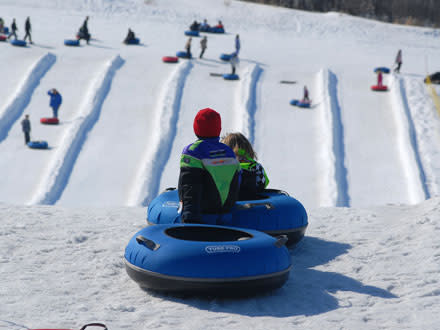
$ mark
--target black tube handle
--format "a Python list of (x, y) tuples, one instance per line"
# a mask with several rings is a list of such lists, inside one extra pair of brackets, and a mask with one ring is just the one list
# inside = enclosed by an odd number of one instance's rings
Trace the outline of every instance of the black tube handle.
[(108, 330), (106, 326), (106, 325), (99, 323), (89, 323), (91, 324), (87, 324), (83, 326), (80, 330), (83, 330), (90, 326), (93, 327), (101, 327), (105, 329), (103, 330)]
[(153, 241), (144, 237), (145, 236), (140, 235), (136, 237), (136, 240), (138, 243), (143, 245), (150, 249), (150, 250), (155, 251), (160, 247), (160, 244), (157, 244)]
[(281, 235), (276, 237), (277, 239), (275, 243), (273, 244), (278, 248), (280, 248), (286, 244), (288, 240), (288, 237), (285, 235)]
[(264, 203), (253, 203), (237, 204), (237, 208), (240, 209), (248, 209), (256, 207), (263, 206), (267, 209), (270, 210), (275, 208), (275, 207), (272, 203), (266, 202), (262, 202)]

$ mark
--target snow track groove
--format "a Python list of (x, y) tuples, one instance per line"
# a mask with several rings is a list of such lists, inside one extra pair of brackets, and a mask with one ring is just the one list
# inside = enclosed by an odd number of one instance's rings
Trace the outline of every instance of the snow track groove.
[(70, 175), (83, 145), (86, 139), (88, 134), (92, 129), (99, 117), (103, 103), (110, 90), (113, 77), (118, 69), (123, 65), (124, 61), (118, 54), (105, 64), (102, 72), (93, 80), (88, 94), (81, 105), (79, 114), (66, 131), (61, 140), (60, 145), (47, 168), (29, 204), (55, 204), (62, 194), (69, 180)]
[(165, 83), (158, 102), (157, 109), (155, 112), (154, 122), (157, 129), (151, 142), (151, 147), (145, 153), (134, 182), (134, 187), (128, 201), (129, 206), (147, 205), (151, 199), (155, 197), (158, 193), (162, 172), (169, 158), (175, 137), (183, 92), (186, 80), (193, 66), (192, 61), (185, 61), (177, 65), (176, 69)]
[(428, 86), (422, 81), (422, 77), (408, 77), (404, 76), (403, 79), (407, 96), (408, 106), (414, 127), (415, 132), (414, 137), (417, 143), (420, 160), (424, 172), (426, 189), (428, 194), (426, 198), (429, 198), (440, 195), (440, 176), (437, 174), (440, 173), (440, 118), (436, 110), (435, 101), (430, 98), (430, 91), (426, 90), (433, 87)]
[(325, 206), (350, 207), (350, 199), (348, 191), (347, 172), (345, 164), (344, 128), (341, 117), (341, 108), (337, 97), (338, 87), (338, 78), (334, 73), (327, 69), (322, 69), (319, 73), (317, 90), (319, 95), (323, 97), (321, 104), (319, 123), (320, 140), (319, 144), (321, 147), (319, 161), (318, 159), (321, 174), (320, 205)]
[(409, 106), (404, 81), (402, 78), (393, 75), (391, 79), (392, 88), (390, 88), (394, 115), (395, 116), (397, 131), (397, 147), (400, 153), (403, 168), (407, 179), (409, 202), (413, 204), (418, 203), (430, 197), (426, 182), (426, 177), (420, 156), (419, 148), (416, 136), (416, 132), (414, 123)]
[(18, 87), (15, 93), (11, 98), (0, 115), (0, 143), (7, 138), (8, 135), (11, 128), (23, 113), (30, 102), (34, 91), (37, 87), (41, 80), (56, 61), (56, 56), (50, 52), (38, 59), (29, 70)]
[(263, 70), (259, 65), (255, 64), (246, 67), (243, 71), (237, 94), (238, 99), (234, 115), (235, 130), (245, 135), (249, 140), (251, 144), (255, 144), (255, 124), (256, 126), (255, 115), (258, 107), (257, 102), (258, 98), (257, 91), (257, 86)]

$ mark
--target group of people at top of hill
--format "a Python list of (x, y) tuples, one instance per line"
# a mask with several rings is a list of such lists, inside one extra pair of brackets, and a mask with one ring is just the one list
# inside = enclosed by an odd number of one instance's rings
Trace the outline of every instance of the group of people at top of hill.
[[(53, 114), (53, 118), (59, 119), (58, 118), (58, 111), (62, 103), (62, 97), (58, 90), (54, 88), (53, 88), (48, 91), (48, 93), (50, 100), (49, 105), (52, 109)], [(30, 141), (31, 124), (30, 121), (29, 116), (27, 113), (24, 118), (21, 122), (22, 130), (24, 134), (25, 144), (26, 146)]]
[[(189, 26), (191, 27), (189, 27), (191, 31), (199, 31), (203, 32), (210, 31), (208, 30), (212, 27), (208, 24), (207, 19), (204, 19), (202, 23), (200, 23), (196, 20)], [(213, 28), (220, 29), (224, 30), (224, 26), (221, 20), (219, 20), (217, 24), (213, 26)]]
[(213, 109), (206, 108), (199, 111), (195, 117), (193, 127), (197, 140), (184, 148), (181, 156), (178, 189), (181, 216), (184, 223), (203, 223), (205, 217), (216, 216), (227, 213), (238, 199), (255, 199), (258, 192), (262, 191), (268, 184), (269, 180), (264, 169), (256, 160), (256, 155), (249, 140), (242, 133), (235, 133), (227, 134), (220, 142), (221, 122), (221, 115)]
[[(27, 17), (25, 21), (24, 29), (25, 33), (23, 41), (24, 40), (25, 42), (28, 37), (30, 42), (32, 45), (33, 43), (31, 33), (32, 32), (32, 28), (30, 20), (30, 17)], [(7, 39), (9, 39), (13, 36), (16, 41), (18, 39), (17, 34), (18, 29), (17, 25), (16, 20), (14, 17), (11, 24), (11, 28), (9, 32)], [(5, 24), (3, 19), (1, 17), (0, 19), (0, 33), (4, 33)]]

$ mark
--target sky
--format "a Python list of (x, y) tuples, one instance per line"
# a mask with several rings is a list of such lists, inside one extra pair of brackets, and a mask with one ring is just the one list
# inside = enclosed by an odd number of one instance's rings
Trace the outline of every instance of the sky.
[[(438, 283), (440, 267), (439, 223), (440, 193), (440, 119), (429, 89), (422, 78), (440, 67), (439, 32), (435, 29), (388, 24), (337, 13), (314, 13), (226, 0), (75, 0), (59, 1), (1, 0), (0, 14), (8, 27), (16, 17), (19, 39), (24, 38), (24, 18), (31, 16), (33, 44), (21, 49), (0, 41), (0, 53), (2, 85), (0, 89), (0, 255), (0, 329), (65, 328), (76, 329), (89, 322), (103, 322), (111, 329), (277, 329), (296, 328), (323, 329), (439, 329), (434, 315), (440, 311)], [(269, 176), (271, 188), (284, 190), (304, 204), (310, 219), (305, 238), (290, 250), (293, 266), (287, 283), (277, 291), (247, 299), (223, 299), (212, 297), (180, 297), (141, 290), (125, 273), (123, 251), (131, 236), (146, 225), (145, 218), (147, 204), (167, 187), (177, 187), (181, 149), (196, 139), (191, 125), (198, 110), (209, 106), (222, 115), (222, 134), (239, 131), (248, 136)], [(188, 38), (184, 32), (193, 21), (206, 19), (213, 24), (222, 19), (227, 33), (220, 35), (208, 34), (208, 46), (203, 59), (199, 59), (200, 37), (192, 40), (193, 59), (164, 64), (161, 59), (182, 50)], [(226, 81), (209, 73), (230, 73), (230, 65), (218, 59), (222, 53), (234, 52), (234, 39), (238, 33), (242, 43), (237, 81)], [(376, 83), (375, 67), (392, 67), (399, 48), (403, 54), (402, 73), (383, 75), (389, 92), (377, 93), (369, 88)], [(53, 87), (63, 95), (59, 126), (40, 125), (40, 118), (52, 116), (47, 93)], [(20, 122), (27, 113), (32, 123), (31, 140), (49, 142), (48, 151), (26, 148)], [(79, 47), (65, 47), (64, 40), (73, 38), (87, 15), (92, 41)], [(304, 85), (308, 87), (312, 101), (310, 110), (289, 105), (291, 99), (301, 99)], [(130, 27), (142, 41), (138, 46), (127, 46), (121, 43)]]

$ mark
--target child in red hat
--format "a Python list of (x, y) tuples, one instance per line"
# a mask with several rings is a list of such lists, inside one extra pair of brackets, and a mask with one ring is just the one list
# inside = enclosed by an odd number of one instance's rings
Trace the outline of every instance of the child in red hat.
[(220, 114), (212, 109), (206, 108), (199, 111), (194, 120), (193, 128), (198, 140), (185, 147), (182, 153), (180, 164), (180, 171), (178, 187), (179, 197), (181, 204), (181, 216), (183, 222), (202, 223), (220, 223), (221, 215), (229, 212), (238, 198), (241, 170), (238, 162), (232, 149), (226, 145), (220, 142), (221, 120)]

